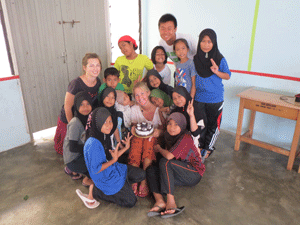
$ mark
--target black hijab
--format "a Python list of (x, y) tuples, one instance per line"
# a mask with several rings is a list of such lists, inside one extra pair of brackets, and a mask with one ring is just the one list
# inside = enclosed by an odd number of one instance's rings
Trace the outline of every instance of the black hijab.
[(103, 102), (106, 97), (112, 92), (113, 92), (116, 100), (117, 96), (115, 89), (114, 89), (110, 87), (106, 87), (101, 93), (99, 99), (99, 107), (103, 107), (107, 109), (110, 113), (112, 117), (113, 124), (113, 128), (110, 134), (111, 135), (115, 132), (118, 123), (117, 120), (118, 115), (114, 105), (110, 107), (105, 106)]
[[(223, 56), (220, 52), (218, 48), (217, 41), (217, 37), (215, 31), (211, 29), (205, 29), (200, 33), (197, 48), (197, 52), (195, 56), (194, 57), (194, 62), (196, 70), (199, 76), (205, 78), (209, 77), (214, 74), (211, 70), (210, 67), (212, 66), (211, 59), (212, 58), (218, 66), (219, 66)], [(213, 44), (213, 47), (209, 53), (208, 51), (208, 56), (207, 58), (205, 57), (206, 53), (201, 50), (200, 44), (204, 36), (208, 36), (211, 40)]]
[(108, 160), (112, 159), (111, 155), (109, 151), (111, 148), (111, 143), (110, 134), (105, 134), (101, 132), (102, 127), (105, 122), (109, 116), (111, 116), (110, 112), (105, 108), (103, 107), (98, 107), (90, 113), (87, 123), (86, 132), (86, 139), (90, 138), (88, 137), (93, 137), (100, 141), (104, 148), (107, 160)]
[[(175, 112), (179, 112), (183, 114), (186, 118), (187, 122), (187, 130), (190, 131), (190, 118), (186, 110), (190, 101), (192, 101), (192, 99), (188, 91), (182, 86), (178, 86), (174, 88), (173, 93), (175, 92), (180, 95), (184, 97), (186, 99), (186, 103), (183, 107), (179, 107), (175, 105), (175, 107), (171, 112), (171, 113)], [(198, 103), (195, 100), (193, 101), (194, 113), (197, 124), (200, 120), (204, 119), (204, 124), (206, 124), (206, 121), (205, 116), (203, 111), (200, 107)], [(173, 100), (173, 95), (172, 98)]]
[(150, 91), (154, 89), (150, 84), (149, 79), (150, 76), (152, 75), (156, 77), (160, 80), (160, 84), (158, 88), (159, 89), (161, 90), (170, 96), (171, 96), (173, 89), (174, 88), (164, 83), (161, 76), (157, 70), (153, 69), (152, 69), (148, 71), (144, 79), (144, 80), (147, 84), (147, 85), (150, 90)]
[(185, 133), (187, 125), (187, 121), (185, 117), (182, 113), (176, 112), (174, 112), (168, 117), (167, 122), (168, 123), (171, 119), (175, 121), (181, 129), (181, 132), (178, 134), (174, 136), (170, 135), (167, 131), (164, 133), (164, 136), (165, 146), (167, 150), (171, 149), (180, 137)]
[(79, 112), (79, 108), (81, 104), (84, 100), (88, 101), (92, 108), (92, 99), (88, 93), (84, 91), (77, 93), (74, 98), (74, 117), (76, 117), (80, 120), (84, 127), (85, 127), (87, 122), (88, 116), (89, 115), (83, 115)]

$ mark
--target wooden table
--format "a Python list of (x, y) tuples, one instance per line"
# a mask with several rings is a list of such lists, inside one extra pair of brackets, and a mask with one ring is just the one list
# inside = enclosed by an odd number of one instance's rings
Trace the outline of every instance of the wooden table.
[[(241, 141), (267, 149), (280, 154), (288, 156), (287, 170), (291, 170), (295, 160), (297, 149), (300, 132), (300, 105), (297, 103), (293, 104), (282, 100), (280, 98), (282, 95), (261, 91), (252, 88), (242, 92), (236, 95), (240, 97), (240, 102), (238, 119), (236, 135), (235, 146), (234, 150), (238, 151), (240, 147), (240, 143)], [(252, 139), (256, 111), (272, 115), (297, 121), (296, 124), (293, 138), (290, 150), (275, 146), (258, 140)], [(241, 135), (244, 112), (244, 109), (251, 109), (250, 122), (248, 131)], [(300, 174), (300, 166), (298, 172)]]

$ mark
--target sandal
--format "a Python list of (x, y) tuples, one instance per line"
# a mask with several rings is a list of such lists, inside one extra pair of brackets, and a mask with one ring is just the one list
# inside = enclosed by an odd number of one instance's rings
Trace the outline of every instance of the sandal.
[(169, 218), (175, 216), (176, 216), (181, 213), (185, 210), (185, 206), (183, 206), (179, 208), (174, 208), (166, 209), (166, 211), (170, 210), (174, 210), (174, 213), (170, 214), (167, 214), (161, 215), (161, 218)]
[(134, 183), (133, 185), (132, 183), (132, 189), (135, 195), (138, 196), (138, 183)]
[(201, 151), (202, 163), (204, 163), (204, 161), (210, 157), (214, 151), (215, 150), (210, 150), (202, 149)]
[(149, 195), (149, 189), (147, 185), (145, 186), (138, 192), (138, 196), (143, 198)]
[(81, 174), (75, 173), (77, 174), (73, 174), (73, 172), (66, 166), (64, 169), (64, 170), (67, 175), (71, 176), (72, 179), (75, 180), (81, 179), (83, 175)]
[(147, 214), (148, 217), (160, 216), (162, 211), (163, 213), (165, 210), (165, 208), (163, 208), (158, 205), (154, 205), (153, 208), (156, 207), (160, 210), (156, 211), (149, 211)]
[[(99, 202), (94, 199), (93, 200), (89, 199), (88, 200), (88, 196), (87, 194), (83, 194), (79, 189), (76, 189), (76, 192), (77, 194), (80, 198), (86, 207), (90, 209), (93, 209), (99, 206), (100, 204), (100, 202)], [(91, 204), (88, 204), (89, 203)]]

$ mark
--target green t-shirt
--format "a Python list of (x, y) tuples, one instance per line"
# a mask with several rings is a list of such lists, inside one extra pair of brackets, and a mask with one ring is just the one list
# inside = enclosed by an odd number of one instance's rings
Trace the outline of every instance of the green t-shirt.
[[(100, 95), (103, 90), (107, 87), (107, 84), (105, 83), (103, 83), (100, 87), (98, 91), (98, 100), (100, 100)], [(115, 90), (119, 90), (124, 91), (125, 90), (123, 85), (120, 83), (118, 83), (115, 89)]]

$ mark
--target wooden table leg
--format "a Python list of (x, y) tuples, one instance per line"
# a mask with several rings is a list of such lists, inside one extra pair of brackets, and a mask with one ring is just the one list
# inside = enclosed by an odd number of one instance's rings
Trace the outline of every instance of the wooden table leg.
[(254, 127), (255, 118), (256, 114), (256, 111), (251, 110), (250, 120), (249, 129), (249, 138), (252, 138)]
[[(295, 128), (293, 139), (291, 147), (288, 161), (287, 170), (291, 170), (294, 163), (297, 149), (299, 139), (300, 131), (300, 109), (298, 112), (296, 125)], [(300, 168), (299, 171), (297, 172), (300, 172)]]
[(238, 151), (240, 147), (240, 138), (242, 130), (243, 117), (244, 113), (244, 105), (245, 99), (243, 98), (241, 98), (240, 101), (239, 111), (237, 127), (236, 136), (235, 145), (234, 150)]

